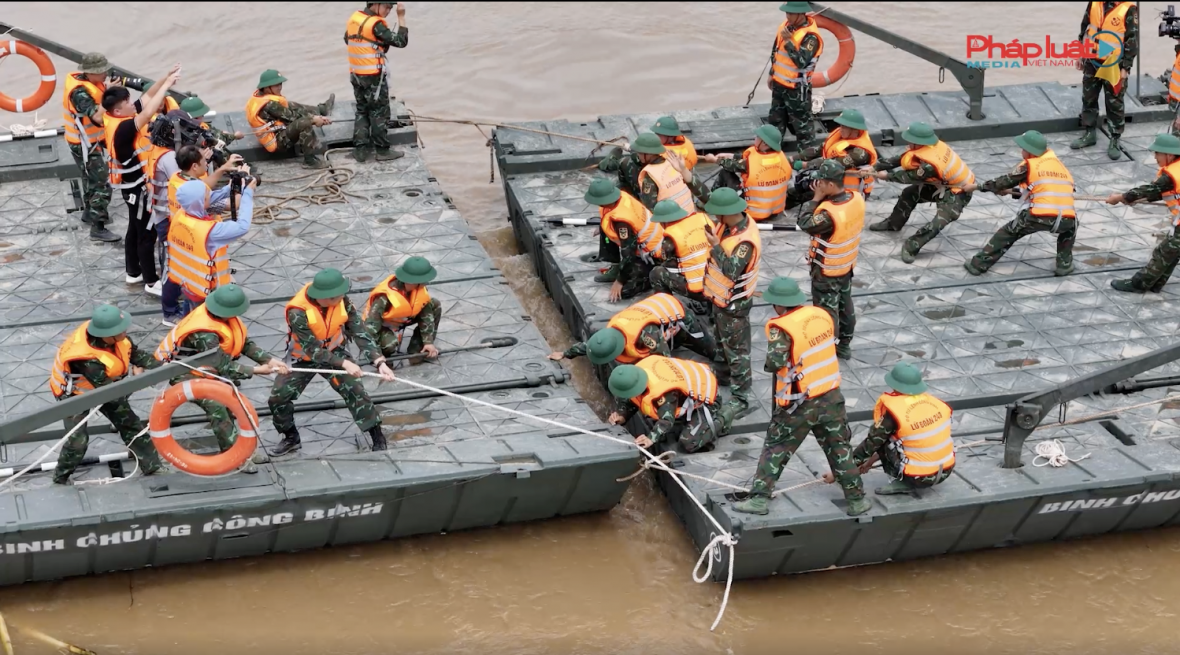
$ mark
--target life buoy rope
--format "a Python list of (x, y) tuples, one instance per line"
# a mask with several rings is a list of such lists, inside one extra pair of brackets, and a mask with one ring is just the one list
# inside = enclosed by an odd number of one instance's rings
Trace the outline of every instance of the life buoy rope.
[[(169, 387), (161, 393), (153, 404), (149, 421), (149, 433), (156, 449), (162, 457), (181, 471), (200, 476), (217, 476), (235, 471), (251, 457), (257, 445), (256, 427), (259, 420), (256, 412), (250, 404), (239, 402), (231, 385), (211, 379), (192, 379)], [(183, 404), (195, 400), (209, 400), (221, 404), (230, 411), (238, 425), (238, 437), (230, 450), (214, 455), (198, 455), (181, 447), (171, 432), (171, 419), (174, 412)]]
[(40, 108), (51, 98), (56, 87), (56, 72), (54, 66), (47, 53), (35, 46), (21, 41), (10, 40), (6, 42), (0, 42), (0, 60), (10, 55), (21, 55), (31, 60), (37, 66), (41, 81), (37, 89), (32, 95), (19, 99), (15, 99), (0, 92), (0, 109), (11, 112), (19, 113), (30, 112)]
[(817, 13), (813, 17), (818, 27), (829, 31), (837, 38), (839, 45), (837, 60), (825, 71), (816, 71), (811, 74), (810, 80), (813, 88), (822, 88), (833, 84), (848, 74), (852, 66), (856, 51), (854, 38), (849, 28), (833, 19)]

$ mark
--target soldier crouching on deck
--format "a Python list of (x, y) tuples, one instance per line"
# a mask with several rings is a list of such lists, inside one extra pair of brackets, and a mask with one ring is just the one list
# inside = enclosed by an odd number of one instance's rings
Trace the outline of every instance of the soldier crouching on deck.
[(703, 451), (715, 442), (721, 431), (721, 426), (716, 424), (718, 383), (711, 369), (706, 365), (697, 362), (652, 355), (633, 365), (617, 366), (608, 380), (608, 388), (616, 398), (616, 410), (607, 420), (616, 426), (625, 422), (639, 410), (653, 425), (647, 433), (635, 437), (635, 444), (646, 449), (661, 444), (667, 439), (676, 438), (685, 452), (691, 453)]
[(427, 358), (436, 358), (439, 352), (434, 343), (442, 313), (442, 307), (438, 300), (431, 297), (425, 285), (437, 277), (437, 270), (423, 257), (415, 256), (409, 258), (388, 277), (372, 290), (364, 312), (366, 327), (386, 358), (399, 354), (405, 330), (412, 326), (416, 327), (407, 349), (408, 354), (424, 353)]

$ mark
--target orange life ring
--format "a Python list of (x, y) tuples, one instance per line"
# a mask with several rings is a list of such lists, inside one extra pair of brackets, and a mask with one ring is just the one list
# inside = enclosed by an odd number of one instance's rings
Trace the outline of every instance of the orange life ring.
[(32, 95), (22, 99), (14, 99), (0, 92), (0, 109), (14, 113), (30, 112), (40, 108), (52, 97), (56, 86), (56, 75), (54, 66), (47, 53), (37, 47), (21, 41), (11, 40), (6, 42), (0, 42), (0, 59), (12, 54), (25, 56), (34, 62), (37, 67), (41, 77), (40, 85)]
[[(171, 386), (163, 391), (153, 404), (149, 421), (149, 433), (157, 450), (162, 457), (182, 471), (201, 476), (216, 476), (232, 472), (242, 465), (253, 453), (257, 444), (257, 434), (254, 429), (259, 420), (256, 411), (246, 402), (245, 409), (229, 384), (209, 379), (193, 379)], [(230, 450), (214, 455), (197, 455), (181, 447), (172, 434), (171, 427), (171, 418), (176, 409), (185, 403), (194, 400), (209, 400), (222, 404), (232, 413), (238, 425), (238, 437)]]
[(813, 88), (822, 88), (833, 84), (848, 74), (852, 66), (856, 51), (854, 38), (849, 28), (833, 19), (821, 14), (813, 16), (819, 28), (827, 30), (837, 37), (839, 45), (838, 59), (824, 72), (815, 71), (811, 75), (810, 80)]

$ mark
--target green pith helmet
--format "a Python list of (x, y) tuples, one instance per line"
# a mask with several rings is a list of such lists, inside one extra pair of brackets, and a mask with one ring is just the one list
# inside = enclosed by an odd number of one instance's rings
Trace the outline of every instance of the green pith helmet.
[(1047, 151), (1048, 147), (1047, 142), (1043, 134), (1035, 130), (1030, 130), (1014, 138), (1015, 143), (1024, 150), (1035, 156), (1041, 156)]
[(1150, 145), (1148, 149), (1153, 152), (1175, 155), (1180, 155), (1180, 139), (1173, 135), (1165, 133), (1156, 136), (1154, 142)]
[(618, 201), (621, 196), (621, 192), (613, 181), (605, 178), (599, 178), (592, 181), (584, 197), (585, 201), (589, 204), (599, 206), (603, 206), (611, 204)]
[(180, 102), (179, 109), (189, 114), (189, 116), (195, 119), (202, 117), (210, 111), (209, 107), (197, 96), (191, 96)]
[(747, 209), (747, 202), (741, 198), (736, 190), (727, 187), (723, 187), (713, 191), (704, 207), (705, 212), (714, 216), (724, 216), (740, 214)]
[(924, 122), (915, 122), (902, 132), (902, 139), (909, 143), (919, 145), (935, 145), (939, 140), (932, 127)]
[(838, 183), (842, 185), (846, 174), (845, 168), (838, 161), (831, 159), (824, 159), (816, 170), (815, 178), (821, 180), (826, 180)]
[(924, 392), (929, 388), (923, 380), (920, 371), (912, 365), (904, 362), (899, 362), (891, 371), (885, 375), (885, 381), (895, 391), (908, 395), (916, 395)]
[(622, 365), (615, 368), (608, 380), (608, 387), (611, 393), (618, 398), (629, 399), (640, 395), (647, 387), (648, 376), (644, 370), (634, 365)]
[(855, 109), (850, 108), (842, 111), (840, 115), (836, 118), (834, 122), (839, 125), (853, 129), (862, 130), (867, 130), (867, 125), (861, 112)]
[(775, 151), (781, 152), (782, 148), (782, 135), (780, 130), (774, 126), (769, 124), (765, 124), (755, 129), (755, 136), (758, 138), (770, 148)]
[(614, 328), (605, 328), (594, 333), (586, 342), (588, 359), (595, 365), (604, 365), (616, 359), (625, 349), (626, 339), (622, 332)]
[(656, 155), (664, 154), (666, 150), (662, 143), (656, 135), (650, 132), (646, 132), (639, 135), (631, 146), (631, 150), (636, 153)]
[(409, 258), (400, 266), (395, 271), (395, 276), (397, 280), (403, 283), (414, 284), (425, 284), (434, 280), (437, 276), (437, 271), (426, 258), (419, 256), (414, 256)]
[(107, 304), (96, 308), (87, 327), (87, 333), (96, 338), (117, 336), (126, 332), (132, 324), (132, 317), (114, 306)]
[(801, 14), (810, 13), (812, 10), (809, 2), (803, 1), (791, 1), (780, 5), (780, 11), (790, 14)]
[(205, 306), (210, 313), (220, 318), (229, 318), (238, 317), (246, 313), (250, 306), (250, 302), (242, 289), (237, 285), (233, 283), (216, 288), (206, 299)]
[(657, 223), (668, 223), (683, 219), (689, 215), (688, 211), (672, 200), (658, 201), (653, 209), (651, 220)]
[(84, 74), (99, 74), (108, 73), (111, 67), (105, 55), (95, 52), (83, 54), (80, 64), (80, 72)]
[(307, 290), (308, 297), (312, 299), (327, 299), (346, 295), (350, 287), (350, 282), (338, 269), (330, 268), (321, 271), (316, 274), (311, 285)]
[(678, 137), (683, 135), (676, 119), (671, 116), (663, 116), (656, 121), (651, 130), (654, 134), (670, 137)]
[(261, 89), (286, 82), (287, 78), (283, 77), (277, 70), (272, 69), (268, 69), (261, 74), (257, 89)]
[(807, 303), (808, 298), (800, 289), (796, 281), (788, 277), (779, 276), (772, 280), (769, 286), (762, 294), (762, 299), (772, 305), (790, 308), (798, 307)]

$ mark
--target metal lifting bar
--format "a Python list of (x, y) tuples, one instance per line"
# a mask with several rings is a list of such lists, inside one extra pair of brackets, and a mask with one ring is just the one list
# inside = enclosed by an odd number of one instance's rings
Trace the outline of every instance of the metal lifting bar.
[(985, 70), (968, 66), (966, 62), (924, 45), (913, 40), (834, 9), (829, 6), (812, 3), (813, 10), (817, 13), (822, 11), (824, 15), (852, 29), (882, 41), (915, 56), (937, 65), (941, 68), (950, 71), (956, 78), (968, 96), (969, 106), (967, 117), (972, 120), (982, 120), (985, 116), (983, 106)]

